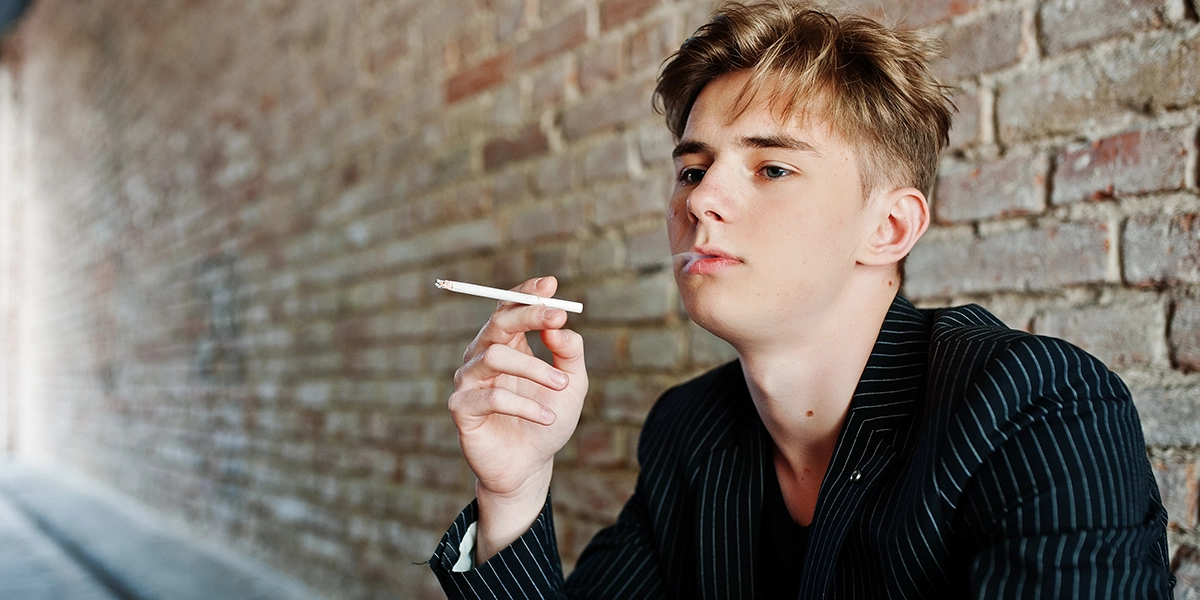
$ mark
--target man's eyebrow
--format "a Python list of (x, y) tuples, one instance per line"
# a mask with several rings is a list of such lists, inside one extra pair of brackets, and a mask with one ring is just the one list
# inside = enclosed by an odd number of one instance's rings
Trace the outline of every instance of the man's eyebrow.
[(677, 159), (682, 156), (692, 154), (715, 154), (713, 147), (703, 142), (692, 140), (684, 140), (677, 144), (672, 153), (672, 158)]
[(744, 146), (767, 149), (777, 148), (800, 151), (814, 154), (820, 157), (820, 152), (813, 146), (807, 142), (787, 135), (777, 134), (778, 135), (756, 136), (743, 138), (738, 142)]
[[(741, 146), (766, 149), (784, 149), (805, 152), (820, 156), (820, 152), (811, 144), (800, 139), (782, 134), (755, 136), (741, 138), (738, 142)], [(693, 140), (683, 140), (673, 149), (672, 158), (677, 159), (681, 156), (693, 154), (715, 154), (715, 148), (704, 142)]]

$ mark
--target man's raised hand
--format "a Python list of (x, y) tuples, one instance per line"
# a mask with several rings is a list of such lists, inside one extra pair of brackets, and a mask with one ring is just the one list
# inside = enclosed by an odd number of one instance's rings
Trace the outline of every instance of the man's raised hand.
[[(475, 475), (479, 517), (476, 557), (480, 564), (519, 537), (538, 516), (548, 493), (554, 454), (564, 446), (576, 428), (588, 385), (582, 337), (574, 331), (562, 329), (568, 318), (564, 311), (544, 307), (502, 303), (466, 350), (463, 365), (455, 374), (455, 389), (447, 403), (458, 431), (463, 454)], [(546, 297), (553, 296), (558, 284), (552, 276), (527, 280), (514, 290)], [(539, 331), (542, 341), (553, 356), (553, 366), (534, 356), (525, 336), (530, 331)]]

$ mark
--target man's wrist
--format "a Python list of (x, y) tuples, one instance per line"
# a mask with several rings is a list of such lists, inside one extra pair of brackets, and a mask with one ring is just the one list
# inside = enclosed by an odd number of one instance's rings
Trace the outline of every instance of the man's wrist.
[(476, 483), (478, 515), (477, 541), (475, 547), (475, 566), (485, 562), (501, 550), (514, 542), (531, 527), (544, 507), (549, 489), (552, 468), (547, 468), (544, 472), (527, 480), (525, 485), (512, 494), (497, 494), (490, 491), (480, 482)]

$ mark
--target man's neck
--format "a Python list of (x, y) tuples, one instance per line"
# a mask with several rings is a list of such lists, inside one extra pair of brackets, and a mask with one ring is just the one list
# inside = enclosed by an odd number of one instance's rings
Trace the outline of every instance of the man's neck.
[(808, 327), (806, 332), (781, 332), (776, 340), (738, 348), (742, 367), (753, 401), (782, 458), (799, 473), (806, 469), (820, 469), (819, 476), (823, 476), (859, 380), (869, 358), (894, 295), (894, 287), (879, 288), (869, 283), (865, 288), (849, 289), (837, 306)]

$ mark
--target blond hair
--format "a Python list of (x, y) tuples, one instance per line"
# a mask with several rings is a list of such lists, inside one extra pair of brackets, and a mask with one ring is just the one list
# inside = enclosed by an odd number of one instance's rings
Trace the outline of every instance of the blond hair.
[(840, 17), (805, 5), (774, 1), (751, 4), (728, 2), (719, 6), (708, 21), (665, 62), (655, 90), (656, 107), (666, 116), (667, 125), (677, 140), (682, 137), (692, 106), (705, 85), (723, 75), (748, 69), (750, 76), (738, 102), (740, 115), (764, 92), (771, 94), (770, 105), (786, 116), (812, 116), (816, 110), (854, 150), (859, 160), (864, 198), (883, 185), (914, 186), (928, 195), (934, 183), (940, 150), (947, 145), (953, 107), (948, 88), (937, 81), (927, 65), (941, 47), (935, 39), (914, 31), (888, 28), (871, 19), (857, 16)]

